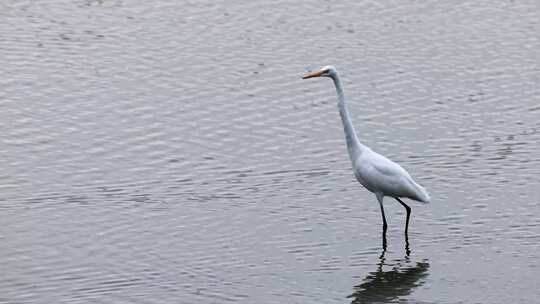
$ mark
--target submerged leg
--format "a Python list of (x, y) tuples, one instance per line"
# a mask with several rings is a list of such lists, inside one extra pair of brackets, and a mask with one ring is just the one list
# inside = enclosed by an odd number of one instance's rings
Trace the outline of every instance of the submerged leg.
[(377, 194), (376, 195), (380, 206), (383, 222), (383, 249), (386, 250), (387, 244), (386, 234), (387, 228), (387, 223), (383, 206), (383, 195)]
[(406, 209), (406, 221), (405, 234), (407, 242), (408, 244), (408, 228), (411, 211), (411, 208), (407, 205), (400, 199), (397, 197), (394, 198)]
[(411, 252), (409, 243), (408, 238), (407, 234), (406, 236), (405, 234), (405, 239), (406, 245), (405, 247), (406, 257), (410, 257), (409, 256)]

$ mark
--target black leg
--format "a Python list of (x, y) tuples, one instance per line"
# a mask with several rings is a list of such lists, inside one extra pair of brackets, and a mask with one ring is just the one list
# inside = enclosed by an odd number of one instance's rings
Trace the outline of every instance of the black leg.
[(386, 234), (387, 226), (387, 221), (386, 221), (384, 209), (382, 204), (380, 204), (380, 206), (383, 222), (383, 230), (384, 234)]
[(411, 208), (407, 205), (400, 199), (397, 197), (394, 198), (406, 209), (406, 222), (405, 233), (407, 244), (408, 242), (408, 228), (411, 211)]
[(386, 250), (387, 246), (386, 231), (387, 233), (387, 222), (385, 216), (385, 214), (382, 202), (382, 198), (379, 200), (380, 206), (383, 222), (383, 249)]

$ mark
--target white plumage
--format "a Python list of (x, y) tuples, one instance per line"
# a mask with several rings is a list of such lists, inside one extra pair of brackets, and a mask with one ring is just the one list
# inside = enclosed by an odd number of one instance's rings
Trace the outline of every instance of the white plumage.
[(413, 180), (409, 173), (398, 164), (375, 152), (360, 142), (353, 127), (347, 107), (342, 84), (337, 71), (333, 66), (326, 66), (318, 70), (307, 74), (302, 77), (305, 79), (315, 77), (330, 77), (334, 82), (339, 100), (338, 106), (344, 129), (347, 145), (348, 152), (351, 160), (354, 174), (359, 183), (367, 189), (375, 194), (380, 205), (383, 221), (383, 246), (386, 247), (386, 235), (387, 225), (383, 205), (383, 198), (387, 196), (395, 198), (399, 203), (405, 207), (407, 214), (405, 232), (406, 239), (408, 245), (408, 227), (411, 210), (400, 198), (407, 198), (424, 203), (429, 203), (430, 199), (429, 195), (425, 189)]

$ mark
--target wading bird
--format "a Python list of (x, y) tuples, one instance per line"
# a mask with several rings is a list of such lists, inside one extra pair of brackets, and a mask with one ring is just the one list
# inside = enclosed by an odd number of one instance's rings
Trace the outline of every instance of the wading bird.
[(407, 171), (403, 169), (400, 165), (377, 153), (361, 143), (357, 136), (348, 111), (342, 84), (337, 71), (333, 66), (325, 66), (319, 70), (308, 73), (301, 78), (305, 79), (316, 77), (328, 77), (333, 80), (338, 96), (338, 106), (344, 129), (348, 153), (351, 160), (354, 174), (359, 183), (363, 185), (366, 189), (375, 194), (380, 206), (383, 222), (383, 247), (386, 248), (386, 238), (387, 222), (385, 216), (383, 205), (383, 197), (387, 196), (395, 198), (406, 210), (406, 218), (405, 235), (408, 251), (408, 228), (411, 209), (408, 205), (403, 202), (400, 198), (407, 198), (424, 203), (429, 203), (430, 199), (429, 195), (425, 189), (414, 181)]

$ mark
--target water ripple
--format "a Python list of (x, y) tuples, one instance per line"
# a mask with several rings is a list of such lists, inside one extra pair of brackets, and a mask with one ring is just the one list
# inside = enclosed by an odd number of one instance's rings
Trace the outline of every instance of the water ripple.
[[(531, 2), (456, 1), (448, 4), (429, 1), (405, 3), (379, 2), (258, 1), (168, 2), (80, 1), (4, 1), (1, 5), (0, 80), (0, 222), (1, 273), (0, 294), (1, 303), (116, 302), (254, 303), (361, 302), (377, 294), (389, 301), (410, 303), (527, 302), (538, 298), (537, 285), (539, 202), (538, 182), (540, 127), (538, 120), (538, 8)], [(389, 247), (384, 265), (379, 269), (381, 222), (376, 198), (358, 185), (351, 173), (331, 82), (300, 80), (303, 71), (324, 64), (336, 64), (343, 76), (353, 120), (364, 143), (400, 163), (431, 191), (434, 203), (426, 206), (412, 205), (411, 258), (402, 260), (404, 211), (391, 200), (384, 201), (389, 221)], [(395, 278), (411, 284), (379, 287), (378, 282)]]

